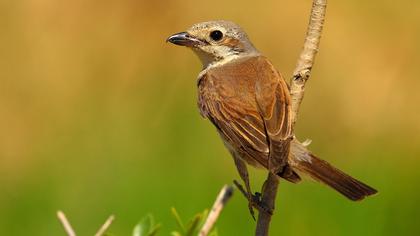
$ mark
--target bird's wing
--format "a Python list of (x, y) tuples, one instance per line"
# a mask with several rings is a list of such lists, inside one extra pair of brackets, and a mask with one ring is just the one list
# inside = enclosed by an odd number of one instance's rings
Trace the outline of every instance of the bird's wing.
[[(263, 119), (258, 109), (255, 98), (255, 76), (251, 76), (246, 70), (252, 68), (248, 63), (243, 62), (241, 63), (230, 63), (219, 68), (213, 68), (203, 75), (199, 80), (199, 107), (203, 116), (209, 118), (226, 140), (227, 144), (236, 151), (242, 152), (252, 158), (256, 165), (267, 167), (268, 163), (269, 147), (264, 125)], [(253, 164), (251, 160), (247, 160), (248, 164)]]
[(228, 64), (218, 68), (211, 69), (200, 78), (199, 94), (200, 94), (199, 104), (202, 114), (211, 120), (227, 140), (235, 149), (244, 151), (262, 165), (275, 173), (283, 167), (286, 161), (291, 133), (290, 108), (290, 100), (287, 85), (280, 75), (265, 57), (255, 57), (250, 59)]
[(291, 139), (293, 134), (291, 116), (291, 104), (289, 90), (285, 81), (270, 62), (264, 57), (259, 57), (256, 69), (258, 74), (255, 85), (255, 95), (261, 116), (263, 117), (265, 127), (269, 140), (270, 146), (269, 169), (275, 173), (282, 171), (287, 162), (288, 153)]

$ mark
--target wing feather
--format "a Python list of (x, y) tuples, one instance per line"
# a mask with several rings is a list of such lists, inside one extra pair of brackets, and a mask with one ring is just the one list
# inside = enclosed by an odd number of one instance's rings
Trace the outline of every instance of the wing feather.
[(290, 142), (292, 138), (291, 107), (290, 97), (288, 87), (285, 81), (268, 60), (264, 58), (259, 58), (261, 67), (258, 67), (258, 78), (256, 82), (256, 100), (264, 121), (265, 126), (269, 141), (270, 151), (268, 166), (268, 169), (274, 173), (282, 172), (287, 164)]
[(289, 144), (292, 132), (290, 118), (290, 99), (287, 84), (266, 58), (262, 57), (256, 57), (251, 59), (225, 65), (221, 68), (212, 68), (199, 79), (199, 105), (202, 115), (209, 118), (228, 142), (235, 150), (240, 151), (252, 158), (258, 163), (276, 173), (283, 167), (287, 160)]

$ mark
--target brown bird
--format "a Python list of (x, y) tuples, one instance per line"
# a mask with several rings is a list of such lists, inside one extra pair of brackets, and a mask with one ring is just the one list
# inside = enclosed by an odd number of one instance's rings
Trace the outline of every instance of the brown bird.
[(234, 23), (226, 21), (210, 21), (196, 24), (186, 31), (172, 35), (166, 40), (174, 44), (189, 47), (198, 55), (203, 64), (203, 68), (198, 77), (198, 105), (202, 116), (209, 119), (217, 129), (225, 145), (232, 155), (239, 173), (246, 186), (251, 213), (252, 207), (259, 204), (251, 190), (246, 163), (252, 166), (264, 168), (284, 179), (297, 184), (301, 179), (300, 175), (305, 174), (318, 181), (326, 184), (351, 200), (357, 201), (376, 193), (376, 190), (337, 169), (327, 162), (315, 156), (301, 143), (294, 136), (291, 118), (291, 103), (288, 85), (269, 60), (260, 53), (253, 45), (244, 31)]

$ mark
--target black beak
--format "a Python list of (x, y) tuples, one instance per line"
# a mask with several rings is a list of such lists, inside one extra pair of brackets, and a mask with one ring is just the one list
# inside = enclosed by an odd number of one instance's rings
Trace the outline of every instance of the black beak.
[(178, 45), (182, 46), (193, 47), (199, 45), (203, 45), (204, 43), (204, 42), (192, 36), (186, 32), (179, 32), (181, 33), (177, 33), (167, 38), (166, 42), (169, 42)]

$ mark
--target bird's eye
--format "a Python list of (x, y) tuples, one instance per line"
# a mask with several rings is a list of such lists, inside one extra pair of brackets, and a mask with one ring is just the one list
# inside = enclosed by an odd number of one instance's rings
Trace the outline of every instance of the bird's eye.
[(210, 33), (210, 38), (215, 41), (218, 41), (222, 39), (223, 38), (223, 34), (222, 32), (218, 30), (215, 30)]

